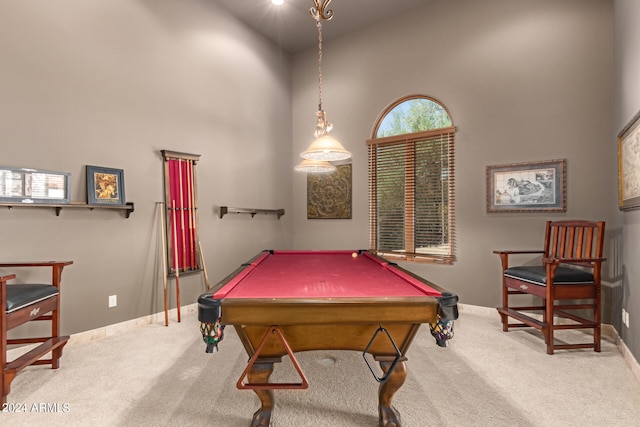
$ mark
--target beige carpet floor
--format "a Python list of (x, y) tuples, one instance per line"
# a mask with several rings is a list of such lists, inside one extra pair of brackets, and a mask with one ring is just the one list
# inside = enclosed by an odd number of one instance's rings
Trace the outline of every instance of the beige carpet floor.
[[(561, 351), (549, 357), (537, 332), (524, 330), (502, 333), (497, 315), (488, 310), (463, 310), (455, 328), (455, 337), (447, 348), (437, 348), (426, 326), (422, 327), (408, 354), (408, 379), (393, 399), (405, 427), (448, 426), (640, 426), (640, 386), (612, 340), (604, 337), (602, 353), (585, 350)], [(248, 360), (233, 329), (228, 327), (219, 352), (205, 354), (195, 313), (183, 315), (182, 323), (171, 322), (167, 328), (163, 322), (139, 327), (126, 332), (87, 342), (72, 341), (66, 346), (61, 368), (55, 371), (40, 365), (28, 368), (14, 380), (9, 398), (10, 409), (23, 411), (0, 414), (2, 426), (195, 426), (246, 427), (259, 404), (253, 391), (236, 389), (235, 385)], [(299, 361), (310, 383), (309, 389), (276, 391), (276, 406), (272, 419), (273, 427), (336, 426), (377, 426), (377, 384), (359, 352), (317, 351), (299, 354)], [(290, 365), (284, 362), (274, 371), (273, 380), (288, 379)], [(565, 340), (579, 339), (581, 332), (569, 332)]]

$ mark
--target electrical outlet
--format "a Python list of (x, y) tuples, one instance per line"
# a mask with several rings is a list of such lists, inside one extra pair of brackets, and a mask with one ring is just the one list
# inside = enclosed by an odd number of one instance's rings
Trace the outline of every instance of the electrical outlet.
[(117, 295), (111, 295), (110, 297), (109, 295), (109, 299), (108, 306), (109, 308), (116, 307), (117, 305)]
[(630, 325), (629, 316), (629, 312), (627, 311), (625, 311), (625, 324), (628, 329)]

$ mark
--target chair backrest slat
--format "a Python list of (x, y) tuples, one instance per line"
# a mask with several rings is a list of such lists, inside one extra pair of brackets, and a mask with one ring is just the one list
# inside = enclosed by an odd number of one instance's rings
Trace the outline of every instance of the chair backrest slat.
[(578, 227), (580, 228), (577, 228), (576, 245), (575, 256), (578, 257), (583, 257), (585, 256), (585, 252), (589, 242), (585, 242), (585, 236), (584, 231), (586, 230), (582, 227)]
[(545, 236), (545, 246), (544, 244), (545, 257), (556, 258), (560, 258), (572, 263), (588, 267), (593, 267), (593, 262), (586, 260), (596, 258), (601, 258), (603, 254), (604, 230), (604, 222), (596, 222), (577, 220), (569, 221), (547, 221), (547, 226)]
[(568, 232), (568, 238), (566, 239), (568, 248), (567, 253), (564, 257), (571, 258), (575, 258), (579, 249), (580, 245), (581, 244), (575, 245), (576, 241), (576, 232), (575, 234), (576, 229), (573, 227), (562, 227), (565, 231), (565, 236)]
[(587, 247), (585, 251), (585, 255), (589, 256), (593, 256), (594, 255), (593, 250), (593, 236), (594, 230), (595, 229), (591, 228), (587, 230), (587, 238), (586, 236), (587, 242)]

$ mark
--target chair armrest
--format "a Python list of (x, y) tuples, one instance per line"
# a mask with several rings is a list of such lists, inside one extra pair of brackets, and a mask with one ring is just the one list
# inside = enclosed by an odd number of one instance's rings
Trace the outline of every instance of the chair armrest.
[(542, 250), (494, 250), (493, 253), (496, 254), (533, 254), (544, 253), (544, 251)]
[(559, 258), (545, 257), (541, 259), (543, 263), (559, 264), (562, 263), (572, 264), (589, 263), (601, 263), (607, 260), (606, 258)]
[(38, 262), (20, 262), (0, 263), (0, 268), (9, 267), (13, 268), (20, 267), (51, 267), (52, 274), (51, 283), (54, 287), (60, 288), (62, 272), (65, 266), (73, 264), (73, 261), (42, 261)]
[(501, 264), (503, 273), (508, 267), (509, 263), (508, 259), (509, 255), (526, 254), (544, 254), (544, 250), (494, 250), (493, 253), (498, 254), (501, 260)]
[(38, 267), (42, 266), (46, 267), (63, 266), (67, 266), (73, 264), (73, 261), (38, 261), (36, 262), (20, 262), (0, 263), (0, 267)]
[(9, 280), (16, 278), (16, 275), (14, 274), (9, 274), (11, 275), (4, 276), (0, 276), (0, 283), (5, 283)]

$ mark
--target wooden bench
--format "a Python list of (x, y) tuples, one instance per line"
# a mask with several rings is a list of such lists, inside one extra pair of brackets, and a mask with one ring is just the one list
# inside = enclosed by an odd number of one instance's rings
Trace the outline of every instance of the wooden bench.
[[(534, 327), (542, 332), (547, 348), (547, 354), (553, 354), (555, 349), (593, 348), (596, 352), (600, 352), (601, 328), (601, 268), (604, 261), (603, 252), (605, 223), (579, 220), (567, 221), (547, 221), (543, 250), (497, 250), (493, 252), (500, 256), (502, 268), (502, 306), (498, 308), (505, 333), (511, 327)], [(593, 329), (593, 341), (586, 343), (554, 343), (555, 331), (570, 329)], [(509, 263), (510, 257), (525, 254), (541, 255), (541, 264), (510, 267)], [(524, 294), (537, 297), (541, 300), (541, 304), (513, 305), (512, 300)], [(520, 323), (510, 323), (509, 318), (516, 319)], [(533, 316), (537, 311), (538, 317)]]
[[(8, 281), (16, 278), (15, 274), (0, 276), (0, 347), (0, 357), (2, 364), (2, 380), (1, 384), (2, 403), (6, 403), (12, 381), (19, 372), (28, 366), (33, 365), (50, 364), (53, 369), (58, 369), (62, 351), (70, 336), (60, 336), (60, 289), (62, 272), (64, 267), (73, 264), (73, 261), (49, 261), (47, 262), (34, 262), (0, 263), (0, 268), (17, 268), (50, 267), (52, 272), (51, 284), (32, 283), (24, 284), (7, 284)], [(25, 337), (8, 339), (8, 331), (31, 321), (51, 321), (51, 332), (49, 336), (41, 337)], [(36, 347), (13, 360), (8, 360), (9, 345), (39, 344)], [(46, 359), (42, 358), (50, 352), (52, 357)]]

